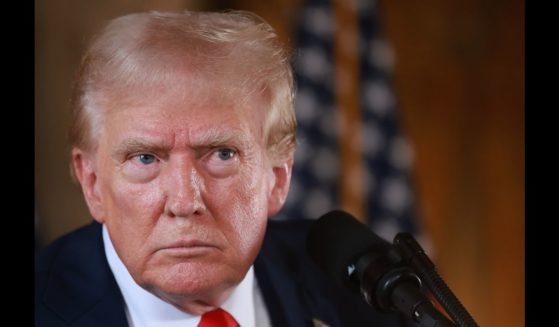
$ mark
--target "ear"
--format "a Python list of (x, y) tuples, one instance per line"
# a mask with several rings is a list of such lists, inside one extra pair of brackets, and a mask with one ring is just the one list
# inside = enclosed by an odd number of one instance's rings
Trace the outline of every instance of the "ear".
[(272, 167), (274, 176), (275, 178), (272, 187), (271, 191), (268, 198), (268, 217), (269, 217), (277, 213), (282, 208), (284, 204), (288, 194), (291, 177), (293, 162), (293, 158), (292, 157), (278, 165)]
[(94, 219), (100, 223), (104, 223), (105, 215), (99, 190), (99, 182), (97, 174), (97, 167), (94, 154), (90, 152), (86, 152), (75, 147), (72, 151), (72, 163), (76, 177), (80, 184), (89, 210)]

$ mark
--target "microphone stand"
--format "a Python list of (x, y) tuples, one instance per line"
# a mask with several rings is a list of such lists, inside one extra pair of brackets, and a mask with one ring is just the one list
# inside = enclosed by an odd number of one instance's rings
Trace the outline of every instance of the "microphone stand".
[(360, 291), (368, 303), (385, 312), (398, 311), (404, 314), (411, 320), (419, 323), (425, 327), (455, 327), (456, 325), (434, 307), (433, 304), (421, 290), (422, 281), (411, 268), (400, 263), (394, 267), (395, 259), (400, 257), (398, 253), (393, 253), (398, 250), (393, 248), (386, 256), (377, 256), (373, 254), (365, 255), (356, 262), (355, 270), (360, 281)]
[(398, 233), (394, 239), (394, 246), (403, 260), (403, 263), (412, 268), (419, 276), (420, 280), (424, 282), (434, 295), (437, 300), (444, 308), (451, 318), (461, 327), (477, 327), (477, 324), (436, 271), (433, 262), (430, 260), (421, 247), (411, 234), (407, 233)]

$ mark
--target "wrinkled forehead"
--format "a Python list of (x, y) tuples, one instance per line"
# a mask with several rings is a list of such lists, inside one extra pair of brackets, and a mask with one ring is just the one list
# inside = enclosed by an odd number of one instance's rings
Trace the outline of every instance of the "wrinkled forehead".
[(112, 75), (105, 85), (102, 98), (111, 105), (108, 109), (117, 108), (121, 105), (133, 105), (142, 104), (147, 101), (160, 103), (175, 101), (196, 105), (205, 106), (209, 103), (237, 110), (243, 110), (257, 106), (263, 109), (269, 101), (269, 90), (262, 82), (256, 81), (252, 72), (239, 65), (222, 61), (213, 62), (207, 59), (193, 58), (175, 58), (162, 56), (155, 60), (145, 60), (135, 65), (134, 69), (130, 69), (128, 75), (120, 74)]
[(267, 115), (269, 99), (266, 91), (241, 83), (242, 79), (235, 75), (223, 74), (214, 70), (190, 70), (186, 66), (161, 72), (161, 76), (143, 81), (139, 78), (132, 83), (118, 85), (107, 90), (107, 94), (103, 96), (103, 106), (106, 114), (126, 110), (126, 115), (132, 115), (141, 108), (149, 107), (160, 112), (161, 116), (174, 116), (184, 118), (183, 112), (189, 112), (187, 119), (193, 121), (202, 120), (206, 117), (215, 117), (216, 113), (223, 114), (218, 117), (236, 117), (244, 125), (255, 133), (254, 135), (262, 137), (265, 133), (264, 123)]
[[(161, 43), (154, 42), (141, 48), (135, 48), (112, 57), (120, 60), (106, 60), (94, 81), (95, 107), (100, 109), (103, 116), (109, 111), (129, 108), (152, 106), (162, 110), (166, 108), (184, 108), (190, 110), (207, 110), (214, 107), (224, 110), (232, 110), (242, 114), (244, 120), (251, 120), (252, 127), (259, 130), (261, 135), (267, 134), (263, 127), (271, 102), (271, 91), (262, 72), (262, 56), (251, 54), (245, 47), (215, 46), (207, 43), (183, 44), (173, 48), (169, 42)], [(104, 122), (100, 121), (96, 125), (101, 127)]]

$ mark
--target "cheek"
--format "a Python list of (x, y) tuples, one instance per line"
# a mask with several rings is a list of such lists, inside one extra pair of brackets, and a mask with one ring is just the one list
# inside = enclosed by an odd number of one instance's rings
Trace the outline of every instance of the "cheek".
[(253, 254), (257, 253), (264, 235), (267, 221), (267, 202), (268, 184), (260, 169), (255, 169), (248, 173), (242, 174), (242, 178), (237, 187), (237, 191), (231, 199), (231, 206), (234, 218), (231, 220), (232, 228), (235, 232), (240, 252), (247, 254)]
[(127, 247), (138, 247), (145, 244), (135, 244), (145, 242), (149, 237), (151, 232), (163, 210), (163, 198), (156, 185), (144, 184), (132, 184), (126, 181), (115, 173), (107, 182), (104, 192), (106, 212), (106, 222), (115, 239), (114, 241)]
[(147, 216), (152, 216), (154, 212), (161, 211), (163, 203), (163, 198), (156, 185), (146, 184), (133, 184), (123, 181), (117, 177), (112, 180), (108, 192), (110, 204), (113, 216), (117, 216), (122, 220), (132, 220), (137, 221)]
[(132, 274), (137, 277), (144, 267), (151, 251), (153, 245), (151, 241), (153, 232), (158, 219), (162, 213), (162, 199), (156, 187), (145, 185), (130, 184), (118, 177), (113, 177), (108, 185), (105, 192), (107, 206), (107, 216), (106, 223), (110, 233), (113, 244), (119, 255), (129, 269)]

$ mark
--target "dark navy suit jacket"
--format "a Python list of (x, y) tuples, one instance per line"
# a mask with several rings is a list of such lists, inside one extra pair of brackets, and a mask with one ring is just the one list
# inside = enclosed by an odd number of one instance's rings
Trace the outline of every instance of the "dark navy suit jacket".
[[(307, 256), (304, 244), (310, 221), (299, 220), (286, 222), (270, 221), (261, 251), (254, 264), (255, 274), (274, 327), (304, 327), (313, 326), (313, 319), (317, 319), (331, 326), (405, 326), (403, 318), (395, 314), (380, 314), (370, 307), (357, 295), (338, 286), (315, 266)], [(35, 302), (35, 326), (127, 326), (122, 295), (107, 262), (104, 251), (100, 224), (95, 222), (67, 235), (56, 241), (39, 254), (36, 261)]]

